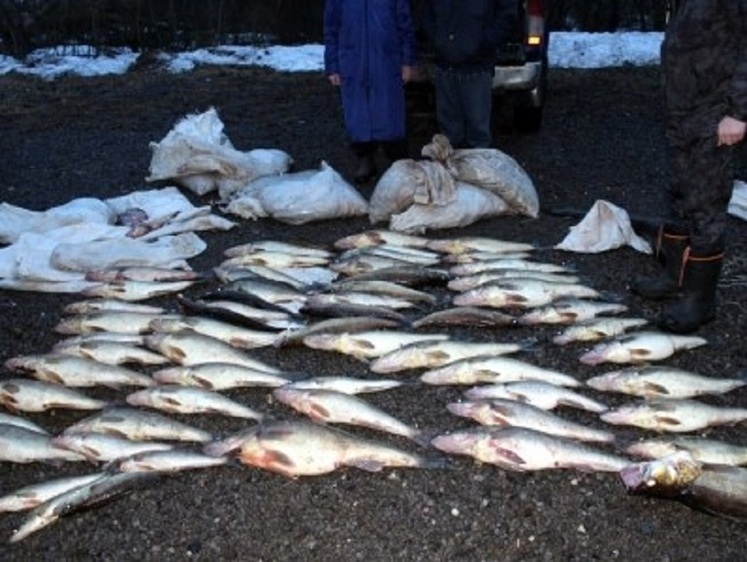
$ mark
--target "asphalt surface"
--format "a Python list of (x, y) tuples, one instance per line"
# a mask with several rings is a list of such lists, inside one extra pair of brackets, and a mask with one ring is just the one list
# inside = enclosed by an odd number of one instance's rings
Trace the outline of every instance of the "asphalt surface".
[[(516, 474), (454, 456), (451, 468), (438, 470), (388, 469), (373, 474), (349, 467), (324, 476), (291, 479), (238, 464), (168, 476), (100, 507), (68, 516), (15, 545), (6, 542), (24, 518), (19, 514), (0, 514), (0, 559), (5, 560), (464, 560), (745, 560), (747, 540), (744, 524), (697, 512), (677, 502), (627, 495), (617, 475), (563, 470)], [(151, 141), (159, 141), (181, 116), (215, 106), (226, 125), (226, 133), (238, 149), (281, 147), (294, 157), (297, 169), (316, 167), (323, 158), (348, 178), (355, 167), (346, 147), (336, 95), (318, 74), (281, 74), (259, 69), (206, 69), (175, 76), (146, 67), (123, 77), (65, 78), (52, 82), (13, 76), (0, 77), (0, 191), (3, 202), (40, 211), (81, 196), (113, 197), (146, 187)], [(507, 107), (495, 143), (521, 163), (537, 185), (543, 211), (539, 219), (503, 217), (456, 230), (430, 233), (431, 237), (477, 235), (533, 242), (541, 247), (538, 259), (575, 266), (592, 286), (629, 305), (631, 314), (654, 318), (659, 306), (631, 296), (626, 287), (633, 273), (654, 270), (651, 258), (626, 248), (593, 256), (551, 251), (578, 219), (551, 215), (547, 211), (563, 207), (583, 212), (597, 199), (608, 199), (636, 215), (652, 216), (662, 207), (667, 175), (659, 77), (657, 69), (624, 68), (588, 71), (554, 70), (543, 130), (532, 136), (512, 131)], [(709, 345), (665, 360), (667, 364), (715, 376), (735, 376), (746, 368), (747, 223), (732, 218), (718, 319), (700, 331)], [(78, 296), (2, 291), (0, 297), (0, 358), (48, 351), (61, 336), (53, 331), (64, 305)], [(342, 236), (371, 228), (365, 217), (290, 227), (271, 220), (245, 221), (227, 233), (202, 233), (209, 249), (190, 262), (196, 270), (216, 266), (227, 247), (262, 238), (330, 244)], [(472, 425), (446, 412), (446, 403), (460, 398), (460, 388), (413, 385), (370, 396), (372, 403), (434, 435)], [(553, 327), (502, 330), (451, 330), (452, 336), (477, 341), (536, 341), (521, 358), (586, 379), (610, 368), (583, 366), (577, 359), (588, 345), (553, 346)], [(256, 350), (255, 356), (283, 369), (314, 374), (372, 376), (363, 362), (331, 352), (275, 348)], [(1, 463), (0, 494), (54, 477), (92, 472), (97, 467), (78, 463), (61, 465)], [(246, 421), (209, 415), (177, 417), (222, 437), (247, 426)], [(264, 390), (235, 390), (227, 395), (282, 419), (295, 417), (287, 408), (269, 402)], [(27, 416), (55, 433), (88, 414), (55, 409)], [(745, 425), (715, 428), (701, 434), (747, 446)], [(431, 119), (412, 123), (413, 155), (435, 131)], [(747, 389), (707, 401), (722, 406), (747, 406)], [(364, 430), (349, 430), (417, 452), (418, 447), (402, 439)], [(562, 416), (596, 427), (605, 427), (595, 415), (564, 408)], [(640, 429), (613, 428), (622, 442), (653, 435)], [(588, 395), (614, 406), (626, 401), (622, 396), (587, 391)], [(747, 180), (747, 160), (743, 147), (738, 154), (738, 176)], [(99, 389), (93, 393), (117, 402), (123, 394)], [(173, 296), (153, 300), (176, 311)], [(419, 371), (399, 375), (415, 382)], [(373, 185), (360, 187), (368, 197)]]

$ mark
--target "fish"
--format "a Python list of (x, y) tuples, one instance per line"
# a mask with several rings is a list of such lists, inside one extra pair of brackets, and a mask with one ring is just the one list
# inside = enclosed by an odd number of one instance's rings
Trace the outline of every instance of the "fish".
[[(359, 252), (355, 254), (350, 254), (343, 257), (339, 257), (330, 263), (329, 267), (333, 271), (348, 276), (353, 276), (365, 273), (369, 273), (384, 269), (395, 268), (408, 265), (408, 261), (405, 257), (379, 256)], [(418, 264), (422, 267), (426, 267), (424, 264)]]
[(537, 380), (531, 380), (489, 385), (480, 385), (467, 390), (464, 395), (468, 400), (481, 400), (497, 398), (515, 400), (546, 410), (551, 410), (561, 406), (567, 406), (596, 413), (600, 413), (609, 409), (607, 405), (587, 397), (564, 387)]
[(451, 276), (461, 276), (477, 274), (484, 271), (498, 268), (520, 270), (528, 272), (563, 273), (567, 273), (574, 274), (573, 270), (561, 265), (545, 262), (541, 262), (524, 259), (503, 258), (495, 260), (486, 260), (475, 262), (458, 264), (449, 268), (449, 272)]
[(100, 363), (116, 366), (116, 365), (135, 364), (143, 366), (162, 365), (170, 361), (164, 356), (129, 342), (100, 340), (98, 341), (90, 341), (59, 343), (54, 346), (54, 354), (71, 355)]
[(401, 323), (395, 320), (373, 316), (348, 316), (340, 318), (331, 318), (315, 322), (307, 325), (301, 328), (285, 330), (279, 334), (273, 342), (273, 346), (280, 347), (293, 344), (302, 343), (304, 336), (320, 333), (343, 333), (347, 332), (352, 333), (356, 332), (401, 327)]
[(628, 311), (628, 306), (621, 303), (588, 300), (572, 298), (555, 301), (543, 306), (528, 311), (517, 319), (518, 324), (523, 325), (552, 324), (562, 324), (566, 325), (592, 319), (604, 314), (618, 314)]
[(496, 308), (510, 307), (525, 308), (539, 307), (564, 297), (587, 298), (597, 298), (601, 296), (599, 292), (588, 286), (576, 283), (555, 283), (538, 280), (527, 277), (492, 281), (457, 295), (452, 300), (453, 304), (459, 306), (488, 306)]
[(656, 431), (681, 433), (694, 431), (720, 425), (735, 424), (747, 420), (747, 408), (735, 408), (717, 407), (693, 400), (685, 399), (656, 399), (635, 403), (625, 404), (607, 412), (601, 414), (601, 419), (608, 423), (616, 425), (628, 425)]
[(630, 465), (620, 471), (620, 477), (628, 493), (634, 495), (643, 495), (676, 500), (694, 509), (716, 516), (738, 521), (747, 521), (747, 468), (724, 465), (702, 465), (686, 451), (680, 451), (664, 458)]
[(55, 331), (62, 334), (82, 334), (100, 332), (107, 332), (131, 334), (145, 334), (151, 332), (150, 324), (152, 320), (163, 318), (178, 318), (178, 315), (147, 312), (112, 310), (103, 310), (63, 318), (55, 327)]
[(112, 311), (133, 312), (156, 314), (162, 314), (166, 312), (163, 307), (134, 302), (129, 302), (111, 298), (96, 298), (81, 301), (77, 301), (66, 305), (62, 308), (62, 313), (67, 315), (78, 314), (88, 314), (94, 312)]
[(230, 247), (224, 251), (224, 256), (229, 258), (244, 255), (249, 255), (263, 251), (268, 252), (276, 252), (302, 256), (312, 256), (324, 259), (331, 259), (335, 255), (329, 250), (308, 244), (292, 243), (275, 240), (258, 240)]
[(36, 431), (15, 425), (0, 424), (0, 462), (4, 461), (16, 463), (47, 462), (54, 463), (64, 461), (69, 462), (84, 461), (86, 457), (74, 452), (60, 449), (54, 446), (50, 435), (40, 433)]
[(365, 360), (375, 358), (390, 352), (409, 343), (420, 341), (443, 341), (450, 337), (446, 334), (414, 334), (402, 331), (388, 330), (377, 330), (354, 333), (332, 334), (314, 334), (303, 338), (304, 345), (310, 348), (337, 352), (353, 356), (358, 359)]
[(521, 472), (554, 469), (574, 469), (586, 472), (618, 472), (630, 463), (629, 459), (598, 450), (588, 444), (522, 427), (482, 427), (482, 426), (436, 436), (431, 442), (434, 447), (446, 453), (470, 456), (481, 462), (492, 464), (504, 469)]
[(382, 306), (365, 305), (360, 303), (346, 302), (339, 299), (333, 302), (329, 299), (324, 298), (320, 298), (320, 295), (310, 295), (307, 299), (301, 311), (312, 316), (339, 317), (374, 317), (391, 320), (400, 325), (406, 325), (407, 319), (403, 313), (388, 307)]
[(191, 280), (160, 282), (156, 281), (151, 282), (143, 281), (119, 280), (94, 285), (80, 291), (83, 296), (88, 297), (114, 298), (127, 301), (139, 301), (180, 292), (190, 287), (196, 283), (196, 280)]
[(125, 267), (96, 270), (88, 270), (85, 274), (85, 279), (89, 281), (107, 282), (125, 280), (152, 282), (179, 281), (192, 280), (204, 280), (210, 276), (206, 273), (189, 270), (150, 266), (131, 266)]
[(126, 396), (127, 403), (134, 406), (145, 406), (171, 413), (184, 414), (214, 414), (241, 418), (261, 420), (265, 415), (216, 392), (194, 387), (189, 387), (178, 385), (162, 385), (153, 388), (137, 391)]
[(16, 378), (0, 381), (0, 403), (11, 411), (38, 412), (59, 408), (68, 409), (94, 410), (103, 408), (107, 405), (105, 401), (90, 397), (78, 391), (56, 384), (36, 380)]
[(270, 373), (279, 374), (280, 370), (256, 359), (251, 358), (245, 351), (236, 348), (216, 338), (191, 331), (182, 331), (173, 333), (160, 333), (148, 335), (145, 342), (148, 347), (161, 353), (179, 365), (192, 365), (213, 362), (231, 363)]
[(121, 437), (92, 432), (92, 433), (70, 433), (61, 434), (51, 439), (52, 446), (79, 454), (91, 462), (107, 462), (145, 451), (173, 449), (173, 445), (154, 441), (136, 441)]
[(111, 468), (123, 472), (166, 472), (171, 473), (180, 471), (214, 467), (224, 465), (230, 462), (229, 457), (212, 457), (199, 452), (183, 449), (172, 449), (160, 451), (149, 451), (135, 454), (115, 461)]
[(529, 243), (496, 239), (485, 237), (465, 237), (467, 236), (450, 239), (435, 239), (431, 240), (426, 244), (426, 248), (443, 253), (462, 253), (474, 251), (485, 252), (505, 253), (510, 252), (530, 252), (535, 250), (535, 246)]
[(283, 271), (261, 265), (252, 265), (248, 264), (240, 267), (223, 267), (219, 266), (214, 268), (213, 272), (218, 279), (224, 284), (228, 284), (236, 280), (250, 278), (269, 280), (285, 284), (299, 291), (305, 291), (309, 288), (306, 283)]
[(417, 304), (409, 300), (385, 295), (355, 292), (344, 292), (325, 294), (317, 294), (309, 296), (307, 301), (314, 301), (308, 306), (333, 306), (338, 304), (345, 305), (349, 304), (373, 307), (389, 308), (397, 310), (404, 309), (415, 308)]
[(161, 369), (153, 373), (154, 380), (164, 384), (176, 384), (186, 386), (194, 386), (208, 390), (222, 390), (234, 388), (253, 387), (266, 387), (273, 388), (285, 385), (293, 380), (288, 373), (271, 373), (232, 363), (209, 362), (192, 365), (178, 366)]
[(436, 304), (437, 300), (434, 295), (399, 284), (394, 282), (373, 280), (369, 281), (341, 280), (330, 284), (327, 288), (328, 291), (335, 293), (344, 292), (342, 293), (356, 292), (373, 295), (379, 294), (406, 300), (413, 302), (420, 302), (432, 305)]
[(573, 377), (561, 372), (541, 367), (513, 358), (502, 356), (479, 357), (460, 360), (444, 366), (427, 371), (421, 375), (420, 380), (425, 383), (439, 385), (488, 383), (494, 384), (528, 380), (539, 380), (561, 386), (576, 387), (582, 384)]
[(370, 371), (377, 373), (389, 373), (418, 368), (436, 368), (463, 359), (480, 356), (498, 356), (519, 352), (527, 346), (514, 342), (473, 342), (452, 340), (448, 341), (429, 341), (425, 340), (408, 344), (378, 357), (370, 365)]
[(340, 249), (363, 248), (377, 245), (392, 244), (400, 246), (420, 248), (425, 248), (429, 242), (429, 238), (388, 230), (369, 230), (364, 232), (343, 237), (334, 242), (334, 247)]
[(292, 389), (331, 390), (347, 394), (357, 394), (383, 391), (403, 386), (405, 383), (399, 380), (376, 378), (378, 379), (364, 379), (351, 377), (337, 376), (318, 376), (291, 382), (282, 387)]
[(605, 443), (611, 443), (615, 441), (615, 435), (608, 431), (595, 429), (563, 418), (540, 408), (514, 400), (497, 398), (486, 400), (475, 400), (449, 403), (447, 407), (448, 411), (459, 416), (473, 419), (482, 425), (524, 427), (550, 434), (585, 441)]
[[(5, 363), (6, 368), (18, 372), (22, 371), (29, 372), (35, 379), (48, 383), (70, 387), (86, 387), (105, 386), (113, 388), (119, 388), (123, 386), (139, 386), (148, 387), (157, 384), (150, 376), (128, 368), (101, 362), (97, 360), (63, 353), (53, 353), (49, 354), (21, 356), (9, 359)], [(99, 341), (91, 345), (101, 345)]]
[(680, 451), (687, 451), (699, 462), (703, 464), (715, 464), (737, 466), (747, 466), (747, 446), (734, 444), (708, 438), (684, 436), (676, 436), (663, 438), (649, 439), (632, 443), (626, 447), (625, 452), (630, 455), (650, 459), (655, 459), (665, 457)]
[(234, 257), (231, 257), (221, 263), (221, 267), (227, 268), (236, 267), (243, 267), (249, 265), (260, 265), (276, 269), (297, 267), (324, 266), (328, 265), (330, 261), (329, 257), (310, 254), (305, 254), (291, 253), (284, 251), (259, 250), (251, 253), (238, 255)]
[(419, 328), (429, 326), (460, 326), (483, 327), (502, 327), (514, 325), (516, 320), (514, 316), (498, 310), (466, 306), (458, 306), (449, 308), (431, 313), (416, 320), (411, 323), (413, 328)]
[(441, 259), (438, 254), (430, 251), (414, 248), (389, 244), (383, 244), (359, 249), (350, 249), (340, 254), (337, 258), (338, 261), (352, 260), (361, 259), (365, 260), (369, 257), (378, 258), (391, 259), (413, 264), (417, 264), (425, 266), (437, 265)]
[(133, 440), (157, 440), (199, 442), (203, 443), (211, 441), (213, 437), (210, 433), (161, 414), (127, 407), (112, 407), (95, 415), (83, 419), (66, 428), (62, 434), (93, 432), (117, 436)]
[(279, 314), (286, 314), (292, 317), (298, 316), (299, 310), (303, 307), (306, 297), (302, 296), (294, 300), (290, 300), (273, 302), (265, 298), (258, 291), (257, 293), (248, 291), (232, 289), (225, 287), (221, 287), (216, 290), (211, 292), (202, 294), (200, 298), (203, 303), (209, 303), (214, 301), (229, 302), (256, 308), (263, 311)]
[(284, 282), (263, 278), (245, 278), (228, 282), (222, 290), (242, 292), (257, 296), (265, 301), (276, 304), (303, 301), (305, 298), (305, 293)]
[(153, 320), (150, 324), (152, 331), (158, 333), (170, 333), (188, 330), (218, 339), (234, 347), (245, 349), (253, 349), (272, 345), (277, 337), (277, 332), (268, 330), (257, 330), (246, 328), (218, 320), (197, 316), (186, 316), (169, 320), (161, 318)]
[(448, 253), (441, 258), (441, 263), (452, 264), (473, 263), (487, 261), (495, 262), (504, 259), (509, 259), (513, 260), (520, 259), (527, 259), (531, 257), (531, 252), (520, 251), (500, 253), (502, 252), (492, 252), (468, 251), (460, 253)]
[(299, 389), (285, 386), (275, 389), (272, 393), (273, 397), (280, 402), (307, 416), (313, 421), (320, 423), (325, 423), (355, 425), (390, 433), (410, 439), (422, 445), (428, 445), (428, 439), (424, 437), (421, 431), (401, 421), (357, 396), (332, 390), (316, 389)]
[(43, 434), (48, 435), (49, 433), (47, 430), (35, 423), (25, 418), (0, 412), (0, 424), (20, 427)]
[(34, 508), (59, 495), (72, 489), (89, 483), (104, 476), (104, 471), (91, 474), (79, 476), (57, 478), (52, 480), (25, 486), (0, 498), (0, 513), (26, 511)]
[(177, 300), (185, 310), (195, 315), (210, 317), (222, 321), (257, 330), (279, 330), (302, 327), (305, 323), (293, 317), (295, 316), (287, 311), (270, 310), (230, 300), (193, 300), (180, 295)]
[(106, 502), (117, 496), (130, 491), (136, 487), (152, 480), (148, 473), (105, 473), (101, 477), (63, 493), (48, 500), (32, 510), (26, 519), (10, 538), (9, 542), (14, 543), (21, 541), (30, 535), (52, 524), (61, 517), (70, 513)]
[(445, 285), (451, 277), (449, 271), (432, 267), (426, 267), (419, 265), (400, 265), (396, 266), (378, 269), (374, 271), (366, 273), (360, 273), (347, 278), (351, 281), (368, 281), (373, 280), (388, 281), (403, 284), (411, 287), (415, 287), (427, 285)]
[(593, 319), (587, 320), (568, 327), (560, 334), (553, 337), (552, 342), (559, 345), (565, 345), (574, 342), (593, 342), (618, 336), (630, 329), (640, 327), (647, 324), (648, 320), (641, 318), (614, 318), (598, 317)]
[(504, 279), (517, 278), (529, 278), (551, 282), (572, 283), (577, 283), (581, 281), (580, 277), (565, 273), (556, 273), (520, 270), (516, 269), (497, 268), (482, 271), (474, 274), (456, 277), (448, 282), (447, 287), (453, 291), (462, 292), (478, 287), (489, 282)]
[(349, 466), (372, 472), (380, 472), (384, 467), (440, 468), (444, 466), (443, 460), (409, 452), (403, 449), (373, 440), (365, 439), (334, 428), (299, 420), (295, 421), (269, 421), (205, 446), (204, 453), (213, 456), (236, 455), (242, 463), (274, 472), (290, 478), (326, 474), (343, 467)]
[(585, 384), (598, 391), (609, 391), (647, 398), (689, 398), (705, 395), (715, 395), (727, 393), (747, 385), (747, 380), (706, 376), (679, 368), (664, 366), (643, 365), (645, 366), (633, 366), (599, 375), (588, 379)]
[(688, 336), (649, 331), (644, 331), (622, 336), (608, 342), (600, 342), (589, 351), (581, 355), (580, 362), (589, 365), (596, 365), (606, 362), (619, 363), (639, 363), (664, 359), (668, 358), (678, 351), (693, 349), (709, 343), (705, 338), (698, 336)]

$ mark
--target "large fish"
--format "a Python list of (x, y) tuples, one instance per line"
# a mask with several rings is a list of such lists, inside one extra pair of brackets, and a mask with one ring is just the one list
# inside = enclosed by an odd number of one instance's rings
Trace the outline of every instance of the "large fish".
[(389, 244), (408, 247), (425, 248), (429, 242), (429, 238), (388, 230), (369, 230), (362, 233), (349, 235), (339, 239), (334, 243), (335, 248), (342, 249), (361, 248), (379, 245)]
[(226, 464), (231, 460), (227, 457), (212, 457), (199, 452), (180, 448), (160, 451), (147, 451), (117, 460), (112, 467), (122, 472), (163, 472), (170, 473), (174, 472), (219, 466)]
[(585, 384), (599, 391), (610, 391), (648, 398), (688, 398), (702, 395), (715, 394), (722, 394), (747, 385), (747, 380), (712, 377), (702, 375), (674, 367), (645, 365), (640, 367), (634, 366), (614, 371), (588, 379)]
[(11, 544), (17, 542), (53, 523), (62, 516), (106, 502), (117, 496), (127, 492), (151, 480), (147, 473), (104, 473), (101, 477), (81, 485), (48, 500), (31, 511), (26, 519), (10, 539)]
[(67, 317), (61, 320), (55, 328), (56, 332), (64, 334), (82, 334), (100, 332), (108, 332), (134, 334), (144, 334), (152, 331), (150, 324), (154, 319), (165, 318), (178, 318), (178, 315), (149, 312), (114, 310), (101, 310)]
[(492, 281), (457, 295), (452, 299), (455, 305), (477, 306), (530, 308), (542, 306), (561, 298), (597, 298), (601, 296), (595, 289), (578, 283), (567, 283), (547, 282), (527, 277)]
[(93, 432), (91, 433), (64, 433), (50, 439), (52, 446), (79, 454), (91, 462), (107, 462), (146, 451), (167, 450), (174, 448), (172, 444), (149, 441), (135, 441), (120, 437)]
[(640, 494), (677, 500), (692, 508), (714, 515), (741, 521), (747, 520), (747, 468), (719, 465), (703, 466), (686, 451), (681, 451), (664, 458), (630, 465), (621, 470), (620, 476), (629, 494)]
[[(155, 382), (151, 377), (128, 368), (101, 362), (97, 360), (63, 353), (22, 356), (9, 359), (5, 364), (6, 368), (15, 371), (28, 371), (36, 379), (50, 383), (72, 387), (84, 387), (105, 386), (115, 388), (126, 386), (155, 386)], [(92, 345), (100, 345), (99, 342)]]
[(354, 259), (357, 257), (379, 257), (387, 259), (389, 258), (411, 264), (417, 264), (425, 266), (435, 265), (439, 263), (441, 259), (437, 253), (426, 250), (389, 244), (383, 244), (359, 249), (351, 249), (344, 252), (338, 256), (338, 260), (344, 260), (349, 257)]
[(183, 309), (191, 314), (208, 317), (256, 330), (279, 330), (302, 327), (304, 324), (287, 311), (270, 310), (230, 300), (193, 300), (180, 295), (178, 300)]
[(152, 266), (131, 266), (126, 267), (97, 270), (90, 270), (86, 271), (85, 278), (90, 281), (107, 282), (125, 280), (153, 282), (196, 280), (203, 280), (209, 277), (207, 273), (189, 270)]
[(396, 320), (372, 316), (349, 316), (338, 318), (330, 318), (312, 323), (304, 327), (293, 329), (289, 329), (282, 332), (277, 336), (273, 343), (274, 347), (280, 347), (298, 343), (302, 343), (304, 337), (314, 334), (321, 333), (334, 333), (357, 332), (401, 327), (401, 323)]
[[(406, 257), (381, 256), (373, 255), (355, 250), (351, 250), (347, 252), (356, 252), (339, 257), (334, 261), (329, 266), (332, 271), (348, 276), (353, 276), (373, 272), (384, 269), (395, 268), (409, 265)], [(426, 267), (424, 264), (418, 264), (422, 267)]]
[(357, 292), (367, 294), (377, 294), (411, 301), (412, 302), (420, 302), (428, 304), (434, 304), (438, 301), (434, 295), (396, 283), (388, 281), (379, 281), (375, 280), (367, 281), (343, 280), (330, 284), (327, 290), (334, 293), (340, 293)]
[(184, 414), (214, 414), (242, 418), (259, 420), (263, 418), (263, 414), (216, 392), (207, 390), (201, 388), (176, 385), (163, 385), (127, 394), (126, 401), (130, 404), (136, 406), (145, 406), (171, 413)]
[(568, 327), (560, 334), (554, 337), (552, 341), (559, 345), (565, 345), (574, 342), (592, 342), (607, 339), (621, 335), (630, 329), (640, 327), (647, 324), (648, 320), (641, 318), (609, 318), (597, 317)]
[(531, 257), (531, 253), (518, 251), (501, 253), (502, 252), (471, 251), (466, 252), (446, 254), (441, 259), (442, 263), (452, 264), (473, 263), (488, 261), (494, 262), (502, 260), (509, 260), (526, 259)]
[(162, 365), (168, 363), (169, 359), (160, 354), (144, 348), (130, 342), (100, 340), (98, 341), (87, 341), (59, 343), (54, 346), (54, 354), (70, 355), (103, 364), (115, 366), (127, 364), (148, 365)]
[(129, 302), (111, 298), (97, 298), (74, 302), (64, 306), (62, 310), (63, 314), (87, 314), (95, 312), (108, 311), (137, 312), (155, 314), (163, 314), (166, 310), (162, 307), (133, 302)]
[(345, 424), (361, 426), (402, 436), (421, 444), (427, 445), (428, 441), (421, 431), (401, 421), (357, 396), (331, 390), (325, 390), (297, 389), (286, 386), (278, 388), (273, 391), (273, 397), (280, 402), (288, 405), (307, 416), (316, 422)]
[(514, 325), (516, 321), (515, 317), (499, 310), (477, 307), (457, 306), (431, 313), (416, 320), (411, 323), (413, 328), (419, 328), (429, 326), (460, 326), (483, 327), (501, 327)]
[(227, 284), (240, 279), (263, 279), (282, 283), (299, 291), (305, 291), (309, 288), (307, 283), (292, 276), (285, 271), (272, 268), (260, 265), (243, 265), (245, 266), (225, 267), (216, 267), (213, 271), (215, 275), (222, 283)]
[(738, 466), (747, 466), (747, 446), (734, 444), (708, 438), (684, 436), (676, 436), (665, 438), (649, 439), (630, 444), (625, 450), (628, 454), (637, 457), (642, 457), (648, 459), (655, 459), (665, 457), (680, 451), (687, 451), (698, 461), (705, 464), (716, 464)]
[(293, 380), (289, 375), (281, 373), (269, 373), (265, 371), (230, 363), (211, 362), (192, 365), (178, 366), (161, 369), (153, 373), (153, 378), (157, 381), (164, 384), (176, 384), (186, 386), (194, 386), (209, 390), (220, 390), (247, 387), (264, 387), (273, 388), (285, 385)]
[(433, 446), (447, 453), (471, 456), (479, 461), (492, 464), (504, 469), (516, 471), (528, 471), (567, 468), (588, 472), (594, 471), (617, 472), (630, 463), (627, 459), (598, 450), (587, 444), (521, 427), (477, 427), (439, 436), (432, 440)]
[(289, 253), (284, 251), (259, 250), (253, 252), (232, 257), (222, 262), (221, 267), (227, 268), (234, 267), (241, 267), (249, 265), (260, 265), (277, 269), (296, 267), (305, 267), (321, 265), (326, 265), (330, 262), (330, 257), (310, 254)]
[(504, 253), (513, 252), (529, 252), (534, 250), (536, 247), (528, 243), (496, 239), (485, 237), (465, 237), (467, 236), (450, 239), (434, 239), (429, 241), (425, 246), (429, 249), (445, 253), (462, 253), (475, 251), (484, 252)]
[(302, 421), (270, 421), (206, 446), (204, 451), (210, 455), (218, 456), (234, 454), (245, 464), (261, 468), (291, 477), (325, 474), (347, 465), (371, 472), (377, 472), (387, 467), (440, 468), (444, 461), (426, 457), (386, 444), (358, 437), (348, 433), (321, 425)]
[(212, 440), (212, 435), (206, 431), (191, 426), (166, 416), (157, 413), (126, 407), (113, 407), (93, 416), (81, 420), (65, 429), (63, 433), (67, 434), (71, 433), (94, 432), (117, 436), (134, 440), (165, 440), (199, 442), (207, 442)]
[(730, 408), (713, 406), (693, 400), (683, 399), (658, 399), (638, 403), (626, 404), (604, 413), (600, 416), (603, 421), (616, 425), (629, 425), (657, 431), (677, 433), (695, 431), (713, 426), (739, 423), (747, 420), (747, 408)]
[(89, 483), (104, 476), (103, 472), (80, 476), (65, 477), (30, 485), (16, 490), (0, 498), (0, 513), (5, 512), (14, 512), (30, 510), (55, 497), (72, 489)]
[(622, 364), (627, 363), (637, 363), (660, 360), (671, 356), (678, 351), (693, 349), (708, 343), (706, 339), (699, 336), (691, 336), (671, 334), (660, 332), (644, 331), (623, 336), (608, 342), (601, 342), (580, 357), (581, 362), (588, 365), (595, 365), (607, 362)]
[(151, 282), (143, 281), (121, 280), (98, 284), (80, 291), (82, 295), (88, 297), (114, 298), (127, 301), (138, 301), (160, 296), (168, 295), (182, 291), (196, 283), (196, 280), (174, 281), (161, 282), (155, 281)]
[(526, 380), (539, 380), (558, 385), (571, 387), (580, 386), (581, 383), (571, 376), (561, 372), (533, 365), (524, 361), (503, 356), (481, 357), (464, 359), (426, 372), (421, 375), (420, 380), (428, 384), (441, 385), (490, 383), (495, 384)]
[(350, 281), (375, 280), (388, 281), (403, 284), (408, 286), (443, 285), (451, 278), (451, 274), (447, 271), (431, 267), (426, 267), (419, 265), (399, 265), (397, 266), (379, 269), (366, 273), (362, 273), (349, 277)]
[(573, 273), (573, 270), (569, 269), (564, 266), (551, 263), (534, 261), (525, 259), (504, 259), (490, 260), (459, 264), (451, 267), (449, 273), (453, 276), (463, 276), (476, 274), (487, 270), (496, 269), (509, 269), (522, 270), (528, 272), (565, 273)]
[(453, 291), (462, 292), (481, 286), (486, 283), (498, 280), (514, 278), (528, 278), (541, 280), (551, 282), (574, 283), (580, 282), (580, 277), (564, 273), (534, 272), (524, 270), (510, 269), (497, 269), (485, 270), (475, 274), (457, 277), (448, 282), (447, 287)]
[(371, 363), (370, 370), (376, 373), (388, 373), (417, 368), (436, 368), (460, 360), (472, 357), (485, 356), (497, 356), (514, 353), (522, 350), (527, 346), (514, 342), (473, 342), (450, 340), (452, 341), (420, 341), (406, 345), (381, 356)]
[(378, 307), (396, 309), (394, 310), (415, 308), (417, 304), (408, 299), (379, 294), (346, 291), (342, 292), (326, 294), (317, 294), (308, 297), (307, 301), (313, 301), (307, 305), (310, 307), (319, 306), (332, 306), (340, 304), (345, 305), (351, 304), (372, 307)]
[(281, 303), (296, 302), (302, 302), (305, 298), (305, 293), (291, 286), (284, 282), (260, 278), (245, 278), (232, 281), (225, 285), (223, 289), (230, 291), (237, 291), (254, 295), (268, 302), (277, 304)]
[(53, 445), (51, 436), (18, 426), (14, 425), (0, 424), (0, 462), (6, 461), (16, 463), (74, 461), (81, 461), (86, 460), (84, 456), (75, 452), (58, 448)]
[(378, 392), (383, 391), (402, 386), (407, 383), (398, 380), (377, 378), (375, 379), (367, 379), (339, 376), (319, 376), (295, 381), (284, 385), (285, 388), (296, 389), (325, 390), (331, 390), (348, 394), (356, 394)]
[(4, 413), (5, 412), (0, 411), (0, 424), (9, 425), (20, 427), (43, 434), (47, 435), (49, 432), (45, 429), (32, 421), (22, 417)]
[(608, 406), (564, 387), (537, 380), (529, 380), (500, 384), (475, 386), (465, 392), (465, 397), (471, 400), (482, 400), (499, 398), (519, 401), (547, 410), (551, 410), (561, 406), (566, 406), (598, 413), (608, 410)]
[(39, 412), (55, 408), (90, 410), (100, 409), (107, 405), (105, 401), (90, 397), (78, 391), (56, 384), (28, 379), (15, 378), (17, 379), (7, 379), (0, 382), (0, 404), (12, 411)]
[(603, 314), (618, 314), (629, 310), (626, 305), (619, 303), (570, 298), (559, 300), (527, 312), (517, 319), (518, 323), (522, 325), (553, 324), (570, 324), (592, 319)]
[(230, 247), (224, 251), (224, 256), (229, 258), (244, 255), (250, 255), (259, 252), (276, 252), (302, 256), (311, 256), (323, 259), (330, 259), (334, 257), (333, 253), (326, 249), (315, 246), (305, 244), (285, 242), (276, 240), (259, 240)]
[(277, 339), (277, 332), (266, 330), (257, 330), (246, 328), (218, 320), (197, 316), (185, 316), (171, 319), (155, 319), (150, 324), (153, 331), (160, 333), (170, 333), (189, 330), (218, 339), (232, 346), (244, 349), (251, 349), (269, 346)]
[(585, 441), (608, 443), (614, 442), (615, 436), (610, 432), (593, 428), (571, 421), (529, 404), (507, 399), (497, 399), (479, 400), (451, 403), (447, 405), (447, 409), (456, 415), (473, 419), (482, 425), (523, 427), (554, 435)]
[(375, 317), (389, 320), (394, 322), (399, 325), (403, 325), (407, 323), (407, 318), (402, 312), (385, 306), (376, 306), (363, 304), (340, 300), (341, 299), (334, 300), (327, 298), (327, 295), (319, 295), (313, 294), (308, 297), (301, 311), (312, 316), (337, 317)]
[(421, 341), (441, 341), (450, 338), (445, 334), (414, 334), (406, 332), (390, 330), (376, 330), (354, 333), (332, 334), (316, 334), (305, 337), (303, 341), (305, 346), (315, 349), (334, 351), (352, 356), (363, 360), (376, 358), (410, 343)]
[(256, 359), (251, 358), (245, 351), (236, 348), (216, 338), (191, 331), (180, 331), (182, 332), (152, 334), (146, 337), (145, 343), (150, 348), (158, 351), (166, 356), (179, 365), (192, 365), (213, 362), (232, 363), (271, 373), (280, 373), (280, 370)]

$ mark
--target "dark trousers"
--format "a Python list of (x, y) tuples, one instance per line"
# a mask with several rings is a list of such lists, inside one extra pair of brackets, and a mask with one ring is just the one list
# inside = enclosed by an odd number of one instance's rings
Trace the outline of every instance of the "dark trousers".
[(488, 148), (492, 145), (491, 124), (492, 94), (492, 71), (458, 72), (437, 68), (435, 73), (436, 109), (439, 126), (455, 148)]
[(722, 252), (724, 248), (728, 206), (733, 189), (732, 147), (717, 147), (715, 133), (712, 137), (687, 140), (675, 143), (672, 147), (673, 180), (668, 191), (675, 224), (690, 235), (690, 243), (693, 253), (697, 255), (710, 255)]

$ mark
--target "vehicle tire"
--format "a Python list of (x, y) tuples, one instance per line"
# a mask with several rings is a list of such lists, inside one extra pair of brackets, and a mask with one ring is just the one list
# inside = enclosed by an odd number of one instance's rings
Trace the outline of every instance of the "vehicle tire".
[(517, 105), (514, 109), (513, 120), (514, 128), (520, 132), (533, 133), (539, 132), (541, 127), (542, 119), (543, 107), (530, 107)]

